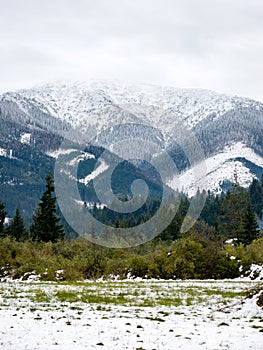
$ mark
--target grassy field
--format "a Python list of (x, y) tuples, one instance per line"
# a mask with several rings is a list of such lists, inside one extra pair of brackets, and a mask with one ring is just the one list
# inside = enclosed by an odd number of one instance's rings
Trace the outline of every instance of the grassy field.
[(244, 349), (262, 350), (263, 328), (263, 310), (257, 306), (254, 298), (246, 299), (247, 290), (257, 284), (256, 282), (234, 281), (198, 281), (128, 280), (126, 281), (91, 281), (76, 283), (50, 282), (6, 282), (0, 284), (0, 322), (1, 326), (0, 349), (16, 350), (23, 349), (94, 349), (102, 347), (106, 349), (165, 349), (169, 350), (176, 349)]

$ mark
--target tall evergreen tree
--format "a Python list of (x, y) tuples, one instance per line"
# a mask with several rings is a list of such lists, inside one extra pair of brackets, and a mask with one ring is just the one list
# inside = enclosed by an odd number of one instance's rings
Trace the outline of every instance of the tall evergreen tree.
[(206, 222), (209, 226), (213, 226), (216, 227), (218, 223), (218, 217), (220, 216), (221, 210), (221, 205), (222, 195), (220, 198), (219, 195), (215, 195), (209, 191), (208, 191), (205, 205), (204, 205), (200, 218)]
[(7, 212), (5, 211), (5, 207), (4, 203), (0, 201), (0, 235), (3, 236), (4, 234), (4, 224)]
[(238, 240), (245, 245), (249, 245), (252, 241), (258, 237), (258, 233), (257, 229), (258, 227), (256, 219), (256, 216), (253, 210), (251, 203), (248, 203), (247, 208), (243, 221), (243, 226), (238, 235)]
[(227, 237), (236, 238), (243, 229), (243, 223), (247, 210), (249, 202), (250, 202), (248, 192), (237, 183), (234, 186), (233, 191), (227, 193), (227, 194), (223, 200), (221, 208), (222, 212), (221, 216), (219, 218), (219, 231)]
[(261, 184), (257, 179), (253, 179), (253, 180), (249, 188), (249, 193), (251, 202), (253, 209), (258, 216), (262, 216), (263, 206), (263, 188)]
[(27, 231), (24, 224), (23, 219), (21, 216), (18, 208), (16, 208), (15, 216), (14, 217), (8, 229), (8, 232), (10, 236), (14, 238), (18, 241), (23, 241), (28, 238), (27, 235)]
[(46, 242), (50, 241), (54, 242), (60, 239), (64, 238), (64, 231), (62, 225), (59, 225), (60, 218), (57, 217), (56, 212), (56, 198), (54, 194), (55, 189), (54, 186), (54, 182), (51, 174), (49, 173), (46, 177), (46, 190), (43, 194), (40, 201), (38, 208), (33, 218), (33, 224), (31, 225), (30, 232), (32, 239)]

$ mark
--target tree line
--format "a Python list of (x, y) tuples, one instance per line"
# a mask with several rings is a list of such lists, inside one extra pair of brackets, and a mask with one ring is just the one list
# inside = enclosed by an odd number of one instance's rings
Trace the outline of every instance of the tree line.
[(14, 217), (8, 227), (6, 228), (4, 224), (7, 213), (5, 210), (5, 206), (3, 202), (0, 202), (0, 237), (9, 236), (18, 241), (24, 241), (28, 239), (47, 242), (49, 241), (54, 242), (65, 237), (64, 227), (59, 223), (61, 219), (57, 216), (56, 197), (54, 194), (55, 190), (54, 183), (51, 173), (48, 173), (46, 177), (46, 189), (41, 198), (37, 209), (33, 217), (33, 221), (29, 229), (26, 228), (22, 217), (18, 208), (16, 210)]
[[(214, 195), (208, 191), (206, 202), (198, 221), (203, 223), (208, 226), (215, 236), (222, 239), (228, 239), (235, 238), (237, 242), (246, 245), (258, 238), (260, 234), (260, 230), (257, 223), (261, 219), (263, 211), (263, 180), (254, 179), (248, 189), (240, 187), (237, 177), (231, 189), (226, 194)], [(27, 239), (46, 242), (50, 241), (55, 242), (69, 236), (77, 237), (77, 233), (71, 234), (71, 229), (59, 215), (59, 211), (56, 204), (54, 181), (50, 172), (46, 177), (46, 188), (41, 198), (38, 206), (33, 216), (31, 225), (28, 230), (17, 207), (15, 214), (8, 227), (5, 227), (4, 223), (7, 214), (4, 203), (0, 201), (0, 237), (8, 236), (7, 235), (19, 241), (24, 241)], [(136, 226), (146, 221), (155, 214), (160, 205), (160, 199), (156, 198), (147, 201), (136, 213), (122, 214), (116, 213), (105, 207), (99, 210), (96, 205), (88, 209), (84, 201), (82, 210), (89, 210), (96, 219), (109, 225), (117, 227), (131, 227)], [(180, 203), (178, 210), (170, 225), (155, 239), (171, 242), (180, 238), (180, 228), (189, 207), (190, 202), (186, 195), (181, 194)], [(201, 195), (198, 192), (196, 196)]]
[[(197, 278), (201, 279), (210, 278), (218, 279), (239, 277), (249, 270), (251, 264), (263, 264), (263, 239), (262, 232), (257, 225), (257, 220), (261, 218), (263, 207), (263, 182), (255, 179), (247, 190), (242, 188), (236, 180), (231, 190), (225, 194), (215, 195), (208, 193), (207, 200), (200, 218), (192, 228), (185, 234), (180, 234), (180, 228), (189, 206), (189, 199), (183, 194), (179, 208), (171, 224), (159, 235), (149, 242), (136, 247), (122, 249), (101, 247), (90, 242), (82, 237), (67, 238), (67, 227), (62, 225), (61, 220), (57, 213), (54, 183), (52, 175), (48, 174), (46, 178), (46, 187), (33, 217), (32, 223), (29, 228), (25, 227), (22, 217), (18, 209), (9, 225), (5, 225), (6, 212), (4, 204), (0, 202), (0, 279), (8, 275), (14, 278), (26, 278), (33, 270), (44, 280), (57, 280), (57, 271), (63, 271), (59, 278), (67, 280), (94, 278), (105, 276), (117, 275), (124, 279), (128, 274), (136, 277), (161, 278)], [(146, 205), (147, 212), (138, 214), (133, 219), (135, 223), (148, 218), (150, 214), (155, 212), (158, 205), (158, 199)], [(121, 218), (117, 215), (109, 218), (108, 222), (117, 227), (127, 227), (127, 218)], [(96, 215), (106, 215), (106, 211), (92, 208)], [(83, 205), (82, 210), (90, 210)]]

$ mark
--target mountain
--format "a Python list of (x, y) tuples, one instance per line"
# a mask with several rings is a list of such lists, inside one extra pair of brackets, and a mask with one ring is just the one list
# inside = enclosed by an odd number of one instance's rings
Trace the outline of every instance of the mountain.
[(52, 125), (59, 131), (72, 127), (87, 125), (95, 127), (97, 132), (103, 128), (112, 126), (119, 122), (142, 122), (158, 128), (165, 133), (170, 132), (176, 118), (181, 117), (189, 127), (193, 128), (201, 122), (208, 119), (216, 120), (223, 116), (229, 111), (247, 109), (262, 111), (262, 103), (246, 98), (216, 93), (208, 90), (194, 89), (182, 89), (141, 84), (135, 85), (122, 84), (118, 82), (84, 82), (68, 83), (62, 82), (60, 83), (43, 85), (35, 88), (6, 93), (1, 96), (1, 107), (3, 111), (12, 113), (12, 117), (19, 121), (24, 117), (30, 123), (40, 123), (48, 128)]
[[(263, 170), (263, 103), (246, 98), (226, 95), (207, 90), (187, 89), (139, 84), (124, 84), (114, 81), (93, 82), (62, 82), (38, 86), (33, 88), (4, 93), (0, 97), (0, 145), (1, 173), (0, 182), (1, 194), (5, 192), (3, 200), (9, 201), (8, 191), (14, 196), (28, 188), (29, 193), (32, 186), (36, 186), (38, 194), (43, 185), (43, 174), (53, 167), (64, 137), (69, 137), (74, 144), (80, 133), (89, 135), (87, 144), (92, 144), (109, 149), (112, 157), (122, 158), (120, 153), (116, 152), (112, 144), (130, 139), (137, 154), (144, 151), (141, 145), (132, 141), (138, 138), (142, 138), (157, 145), (157, 149), (149, 157), (148, 162), (135, 160), (126, 163), (126, 176), (132, 171), (132, 179), (140, 173), (143, 178), (149, 181), (155, 194), (160, 193), (161, 180), (149, 163), (154, 162), (164, 169), (166, 165), (163, 154), (169, 154), (176, 165), (179, 174), (167, 173), (164, 181), (173, 189), (182, 188), (191, 196), (199, 187), (218, 192), (226, 189), (233, 180), (236, 172), (241, 185), (248, 186), (254, 177), (261, 177)], [(95, 173), (92, 167), (98, 158), (93, 153), (90, 157), (84, 153), (86, 168), (80, 179), (83, 186), (90, 186), (95, 176), (103, 176), (108, 168), (107, 163), (102, 163)], [(121, 186), (120, 195), (128, 186), (122, 182)], [(12, 209), (16, 203), (12, 200)], [(123, 177), (119, 173), (118, 180)], [(203, 167), (202, 171), (195, 170)]]
[(46, 130), (41, 126), (24, 125), (21, 123), (10, 121), (10, 117), (5, 115), (0, 112), (0, 170), (0, 199), (5, 203), (9, 216), (13, 216), (17, 205), (23, 214), (27, 224), (31, 221), (32, 214), (35, 210), (45, 186), (45, 176), (49, 171), (53, 172), (57, 158), (65, 152), (69, 158), (64, 172), (68, 177), (73, 178), (74, 170), (77, 164), (79, 164), (77, 173), (74, 180), (78, 181), (78, 188), (80, 193), (81, 205), (83, 206), (85, 201), (89, 206), (95, 202), (99, 202), (93, 184), (93, 179), (98, 177), (98, 182), (103, 182), (105, 178), (110, 170), (110, 164), (114, 163), (121, 163), (113, 174), (112, 184), (114, 193), (119, 197), (124, 193), (130, 194), (130, 184), (136, 179), (141, 179), (147, 183), (149, 187), (151, 198), (160, 197), (162, 193), (162, 188), (161, 183), (133, 165), (121, 159), (111, 152), (102, 155), (104, 149), (97, 146), (85, 146), (82, 151), (78, 144), (70, 142), (70, 147), (65, 150), (61, 149), (63, 138), (59, 135)]

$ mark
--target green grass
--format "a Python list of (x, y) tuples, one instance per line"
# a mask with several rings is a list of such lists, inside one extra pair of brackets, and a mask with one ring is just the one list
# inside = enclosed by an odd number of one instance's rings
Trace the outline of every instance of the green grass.
[(231, 299), (233, 298), (246, 296), (246, 292), (244, 291), (227, 291), (217, 290), (211, 289), (213, 290), (204, 290), (204, 293), (208, 296), (216, 296), (216, 295), (220, 296), (225, 299)]
[(48, 296), (45, 292), (40, 289), (39, 289), (35, 291), (33, 296), (32, 297), (32, 301), (35, 301), (39, 303), (49, 303), (51, 300), (50, 296)]
[(73, 303), (78, 302), (80, 301), (80, 297), (78, 292), (76, 291), (60, 290), (56, 292), (54, 296), (55, 296), (56, 300), (57, 299), (61, 302), (66, 302)]
[[(47, 307), (51, 308), (55, 306), (61, 308), (70, 306), (72, 310), (84, 311), (85, 307), (83, 304), (94, 305), (94, 310), (105, 311), (111, 306), (117, 305), (142, 308), (160, 307), (159, 318), (170, 315), (166, 313), (161, 314), (161, 307), (191, 307), (197, 305), (211, 307), (227, 304), (233, 299), (239, 299), (247, 295), (247, 289), (245, 284), (240, 283), (239, 288), (235, 290), (227, 285), (221, 284), (210, 282), (205, 285), (203, 281), (195, 282), (191, 286), (187, 286), (185, 281), (152, 281), (141, 281), (137, 282), (133, 281), (118, 281), (96, 282), (61, 282), (21, 283), (17, 284), (7, 283), (0, 288), (0, 294), (2, 299), (1, 308), (14, 303), (23, 308), (26, 300), (35, 304), (27, 306), (40, 308)], [(179, 308), (175, 313), (182, 314), (183, 310)], [(149, 317), (154, 318), (151, 314)]]
[(183, 300), (180, 298), (161, 298), (163, 299), (158, 299), (157, 302), (158, 305), (167, 306), (179, 306), (183, 305)]

